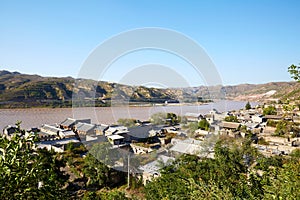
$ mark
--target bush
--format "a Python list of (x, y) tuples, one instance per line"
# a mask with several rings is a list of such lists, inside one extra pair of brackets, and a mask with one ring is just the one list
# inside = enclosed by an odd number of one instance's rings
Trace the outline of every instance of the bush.
[(204, 130), (208, 131), (210, 126), (209, 122), (205, 119), (202, 119), (198, 124), (198, 128), (202, 129), (200, 130)]
[(227, 122), (239, 122), (236, 116), (234, 116), (230, 115), (232, 116), (226, 116), (224, 120)]
[(263, 114), (266, 115), (276, 115), (277, 114), (277, 110), (276, 110), (275, 106), (269, 106), (263, 109)]
[(122, 125), (128, 127), (132, 127), (136, 126), (136, 125), (138, 121), (135, 119), (123, 118), (119, 118), (121, 119), (117, 119), (119, 120), (117, 121), (119, 125)]

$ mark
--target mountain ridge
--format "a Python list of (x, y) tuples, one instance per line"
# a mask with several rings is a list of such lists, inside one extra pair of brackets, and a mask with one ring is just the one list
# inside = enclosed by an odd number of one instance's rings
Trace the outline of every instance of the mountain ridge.
[[(292, 99), (298, 100), (300, 95), (300, 84), (296, 82), (273, 82), (262, 84), (244, 84), (224, 86), (203, 86), (184, 88), (165, 88), (167, 89), (139, 86), (133, 86), (116, 83), (83, 79), (77, 79), (70, 77), (45, 77), (37, 75), (22, 74), (18, 72), (11, 72), (4, 70), (0, 71), (0, 108), (31, 107), (47, 106), (56, 107), (87, 106), (109, 106), (111, 102), (118, 103), (154, 103), (175, 102), (186, 102), (190, 103), (201, 102), (205, 102), (211, 99), (222, 99), (252, 101), (261, 101), (267, 98)], [(267, 93), (271, 91), (277, 91), (271, 94)]]

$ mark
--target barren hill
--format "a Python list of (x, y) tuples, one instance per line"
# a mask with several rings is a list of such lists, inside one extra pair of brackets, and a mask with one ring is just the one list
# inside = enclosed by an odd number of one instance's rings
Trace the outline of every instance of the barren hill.
[(292, 99), (299, 99), (300, 91), (300, 83), (292, 82), (275, 82), (263, 84), (243, 84), (231, 86), (214, 86), (208, 87), (204, 86), (185, 88), (171, 88), (165, 89), (151, 88), (140, 86), (131, 86), (114, 83), (99, 81), (80, 79), (75, 79), (71, 77), (58, 78), (56, 77), (44, 77), (37, 75), (29, 75), (16, 72), (0, 71), (0, 107), (4, 108), (21, 107), (49, 106), (56, 107), (68, 107), (78, 104), (85, 106), (108, 106), (112, 100), (115, 102), (150, 103), (179, 102), (192, 102), (205, 101), (209, 99), (224, 98), (232, 100), (259, 101), (267, 98)]

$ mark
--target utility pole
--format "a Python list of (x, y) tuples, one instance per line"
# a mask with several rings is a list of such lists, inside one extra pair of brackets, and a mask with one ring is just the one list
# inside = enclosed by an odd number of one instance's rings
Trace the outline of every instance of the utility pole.
[(130, 154), (128, 154), (128, 176), (127, 180), (128, 178), (127, 182), (128, 180), (128, 184), (127, 188), (130, 189)]

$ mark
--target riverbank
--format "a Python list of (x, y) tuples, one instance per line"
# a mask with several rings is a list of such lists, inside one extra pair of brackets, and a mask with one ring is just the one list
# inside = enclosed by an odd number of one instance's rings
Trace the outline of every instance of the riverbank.
[[(11, 125), (16, 123), (17, 120), (22, 121), (22, 127), (26, 129), (33, 127), (38, 127), (44, 124), (54, 124), (62, 121), (69, 117), (80, 119), (87, 118), (92, 120), (92, 123), (101, 124), (111, 124), (116, 123), (119, 118), (131, 118), (143, 120), (148, 120), (152, 114), (159, 112), (172, 112), (178, 115), (183, 115), (187, 113), (196, 113), (207, 114), (211, 109), (216, 109), (221, 112), (232, 110), (238, 110), (245, 107), (246, 101), (219, 101), (219, 102), (197, 105), (186, 105), (180, 104), (164, 106), (149, 106), (145, 107), (127, 106), (99, 107), (66, 108), (28, 108), (22, 109), (18, 108), (14, 109), (0, 109), (0, 127), (1, 129), (7, 125)], [(254, 106), (258, 103), (253, 103), (250, 105)]]

